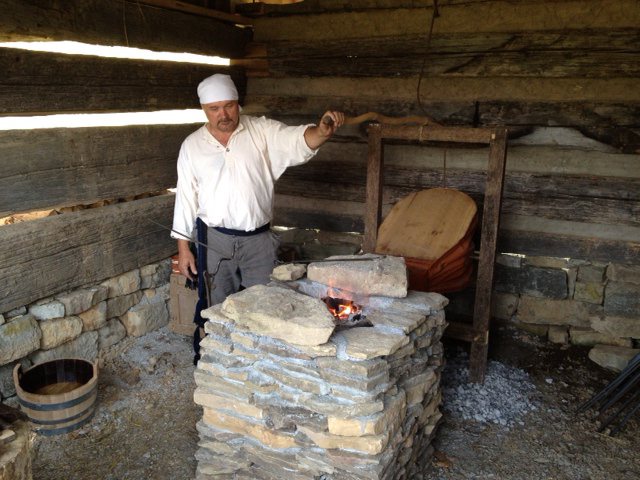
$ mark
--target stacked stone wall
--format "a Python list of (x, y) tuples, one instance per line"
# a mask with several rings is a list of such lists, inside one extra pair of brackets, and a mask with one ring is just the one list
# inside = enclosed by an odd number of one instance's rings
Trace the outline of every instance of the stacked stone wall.
[(128, 336), (139, 336), (169, 324), (169, 278), (171, 271), (171, 261), (167, 260), (138, 268), (102, 282), (40, 300), (34, 303), (0, 314), (0, 400), (17, 408), (17, 398), (12, 375), (15, 365), (20, 363), (24, 368), (53, 359), (73, 357), (96, 361), (100, 352), (116, 344)]

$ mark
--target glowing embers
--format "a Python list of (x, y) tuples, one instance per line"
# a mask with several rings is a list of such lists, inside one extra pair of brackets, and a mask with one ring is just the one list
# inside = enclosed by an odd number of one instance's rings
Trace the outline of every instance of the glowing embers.
[(352, 301), (347, 299), (343, 299), (327, 296), (321, 300), (323, 300), (334, 317), (337, 326), (344, 326), (348, 327), (357, 325), (362, 326), (371, 326), (371, 324), (366, 321), (366, 317), (362, 312), (362, 307)]

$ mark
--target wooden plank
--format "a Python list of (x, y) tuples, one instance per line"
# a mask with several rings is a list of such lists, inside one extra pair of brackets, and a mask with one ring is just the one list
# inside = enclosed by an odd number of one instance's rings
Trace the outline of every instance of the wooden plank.
[(477, 331), (486, 332), (486, 338), (472, 343), (470, 355), (469, 380), (478, 383), (483, 383), (485, 374), (488, 346), (488, 336), (491, 311), (491, 295), (493, 287), (493, 277), (502, 198), (502, 194), (505, 171), (507, 133), (506, 129), (496, 129), (491, 137), (483, 213), (481, 225), (481, 235), (480, 254), (476, 284), (476, 293), (473, 320), (473, 328)]
[(384, 157), (382, 141), (381, 142), (383, 127), (378, 124), (373, 124), (369, 129), (369, 138), (367, 171), (366, 198), (366, 209), (364, 221), (365, 227), (363, 245), (363, 251), (366, 253), (374, 253), (377, 239), (378, 229), (381, 220), (382, 192), (383, 179), (382, 174), (384, 167)]
[(0, 0), (2, 19), (0, 23), (0, 42), (25, 41), (61, 41), (68, 40), (92, 44), (133, 47), (158, 51), (183, 52), (220, 56), (228, 58), (242, 56), (251, 32), (247, 29), (200, 16), (156, 8), (136, 2), (122, 1), (105, 2), (101, 0), (66, 0), (62, 3), (33, 0)]
[(489, 144), (492, 130), (485, 128), (446, 127), (430, 126), (406, 126), (382, 125), (382, 135), (384, 139), (403, 140), (411, 140), (421, 142), (449, 142), (454, 143), (461, 142), (468, 143)]
[(170, 226), (175, 195), (164, 195), (120, 204), (34, 220), (0, 227), (0, 275), (3, 279), (3, 294), (0, 300), (0, 311), (7, 311), (46, 297), (84, 285), (93, 284), (147, 264), (162, 260), (176, 252), (175, 240), (171, 239), (167, 231), (151, 222), (153, 220)]
[(200, 108), (197, 93), (197, 87), (200, 81), (216, 72), (232, 75), (243, 101), (246, 88), (246, 77), (240, 69), (232, 67), (170, 62), (154, 62), (139, 60), (107, 58), (83, 55), (70, 55), (27, 51), (18, 49), (0, 48), (0, 71), (4, 72), (0, 79), (0, 114), (25, 114), (126, 111), (150, 111), (170, 109)]
[(45, 129), (37, 132), (20, 130), (12, 131), (0, 131), (0, 218), (12, 213), (93, 203), (102, 200), (113, 199), (171, 188), (176, 184), (176, 163), (180, 145), (186, 136), (197, 129), (200, 125), (187, 124), (182, 125), (131, 126), (125, 127), (68, 129)]

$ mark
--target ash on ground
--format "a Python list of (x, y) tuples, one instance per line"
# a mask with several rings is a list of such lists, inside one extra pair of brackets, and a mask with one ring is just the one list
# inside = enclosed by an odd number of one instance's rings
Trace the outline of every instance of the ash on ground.
[(468, 383), (468, 375), (469, 355), (463, 351), (458, 351), (448, 360), (442, 374), (443, 390), (442, 409), (454, 417), (485, 423), (491, 423), (502, 426), (508, 429), (516, 425), (524, 425), (524, 417), (528, 412), (537, 410), (539, 406), (533, 397), (536, 388), (525, 371), (516, 367), (506, 365), (497, 361), (489, 360), (487, 365), (484, 384)]

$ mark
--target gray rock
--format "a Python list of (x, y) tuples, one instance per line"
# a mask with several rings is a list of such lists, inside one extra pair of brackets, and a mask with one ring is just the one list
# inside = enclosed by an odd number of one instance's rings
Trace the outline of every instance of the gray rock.
[(637, 316), (640, 311), (640, 284), (616, 282), (609, 282), (605, 289), (604, 308), (606, 315), (616, 316), (631, 317)]
[(636, 354), (640, 353), (640, 349), (603, 345), (597, 345), (592, 349), (590, 350), (588, 355), (591, 360), (603, 367), (613, 371), (620, 372)]
[(78, 290), (62, 295), (56, 296), (56, 300), (64, 305), (66, 316), (72, 316), (90, 309), (92, 307), (103, 301), (107, 298), (108, 290), (106, 286), (99, 285), (91, 288)]
[(42, 333), (36, 320), (32, 315), (28, 314), (23, 316), (15, 318), (8, 322), (0, 326), (0, 366), (19, 359), (40, 348), (40, 344)]
[(37, 364), (52, 360), (63, 358), (80, 358), (94, 362), (98, 355), (98, 333), (95, 331), (87, 332), (72, 340), (55, 348), (47, 350), (40, 350), (30, 355), (29, 358), (33, 364)]
[(125, 327), (128, 335), (137, 337), (161, 328), (169, 323), (169, 312), (165, 303), (152, 303), (154, 304), (138, 305), (132, 308), (123, 315), (120, 320)]
[(499, 291), (513, 293), (521, 293), (531, 296), (555, 299), (563, 299), (567, 297), (567, 276), (565, 270), (557, 269), (530, 267), (514, 268), (496, 264), (494, 272), (495, 278), (494, 289)]
[(118, 343), (127, 336), (127, 331), (125, 327), (116, 317), (107, 321), (106, 325), (98, 330), (98, 344), (99, 352)]
[(606, 273), (609, 280), (616, 282), (640, 284), (640, 265), (628, 265), (610, 264), (607, 269)]
[(82, 319), (76, 316), (69, 316), (59, 319), (41, 320), (39, 324), (42, 334), (41, 343), (40, 348), (44, 350), (54, 348), (67, 342), (77, 337), (82, 333), (83, 327)]
[(333, 317), (322, 300), (288, 290), (261, 285), (257, 285), (229, 296), (222, 304), (221, 313), (234, 321), (236, 327), (260, 335), (270, 336), (290, 343), (304, 345), (319, 345), (327, 342), (335, 326)]
[[(329, 259), (336, 262), (313, 263), (308, 266), (307, 273), (307, 279), (317, 282), (333, 287), (359, 293), (363, 295), (383, 295), (389, 297), (402, 298), (407, 295), (408, 278), (404, 258), (391, 256), (383, 256), (368, 254), (363, 256), (351, 257), (333, 257)], [(364, 258), (371, 258), (371, 260), (361, 260)], [(348, 261), (352, 258), (358, 261)]]
[(61, 302), (57, 301), (51, 301), (41, 304), (36, 304), (29, 307), (29, 313), (39, 320), (51, 319), (56, 318), (61, 318), (65, 316), (65, 307)]

